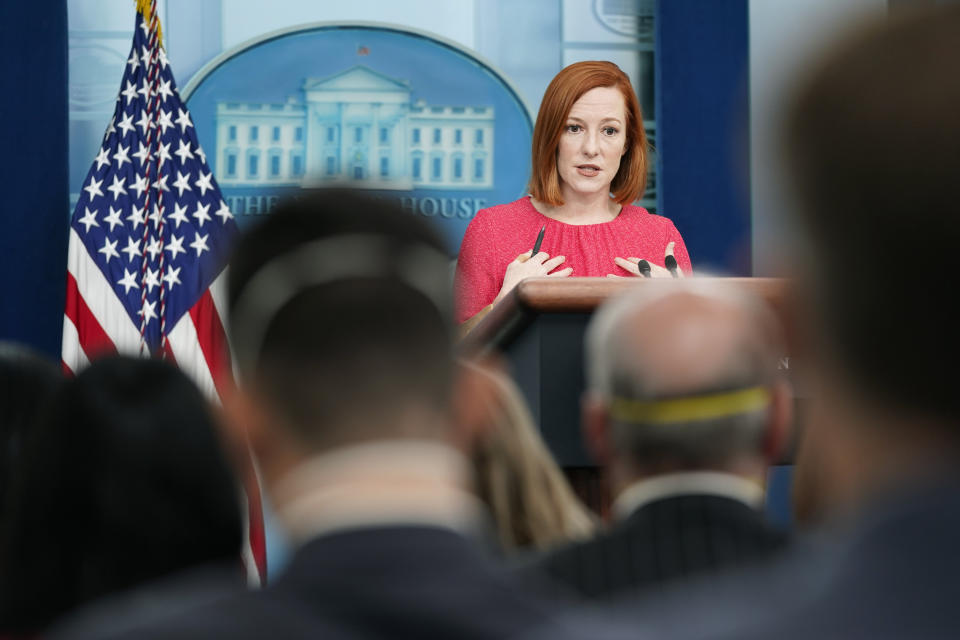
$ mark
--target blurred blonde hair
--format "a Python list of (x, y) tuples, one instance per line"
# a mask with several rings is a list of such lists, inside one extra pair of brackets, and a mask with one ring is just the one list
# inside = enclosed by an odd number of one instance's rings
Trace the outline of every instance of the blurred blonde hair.
[(597, 520), (576, 496), (542, 439), (525, 402), (511, 378), (467, 361), (464, 365), (482, 374), (490, 383), (491, 392), (486, 415), (489, 425), (475, 446), (473, 457), (477, 494), (486, 503), (492, 514), (501, 544), (507, 550), (528, 548), (543, 549), (590, 537), (595, 532)]

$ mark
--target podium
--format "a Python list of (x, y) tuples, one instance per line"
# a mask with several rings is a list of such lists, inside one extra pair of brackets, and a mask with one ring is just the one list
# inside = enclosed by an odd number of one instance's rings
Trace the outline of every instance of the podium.
[[(524, 280), (487, 314), (460, 343), (460, 351), (465, 355), (499, 352), (506, 357), (513, 378), (525, 397), (544, 438), (559, 464), (568, 469), (594, 466), (581, 438), (580, 399), (585, 388), (583, 336), (593, 311), (607, 299), (632, 287), (672, 287), (677, 281), (671, 279), (611, 278), (538, 278)], [(782, 319), (789, 335), (790, 330), (786, 281), (772, 278), (699, 278), (700, 282), (716, 281), (718, 285), (742, 287), (763, 298)], [(785, 353), (779, 366), (790, 369), (790, 357)]]

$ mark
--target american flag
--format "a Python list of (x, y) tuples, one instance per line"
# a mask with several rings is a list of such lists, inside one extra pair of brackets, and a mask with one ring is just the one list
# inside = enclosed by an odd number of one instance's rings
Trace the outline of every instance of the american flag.
[[(177, 363), (214, 400), (233, 379), (224, 325), (225, 261), (238, 230), (200, 146), (192, 119), (181, 99), (160, 38), (160, 29), (152, 0), (139, 0), (132, 46), (114, 111), (100, 149), (85, 179), (70, 224), (67, 284), (62, 353), (63, 366), (68, 373), (76, 372), (97, 356), (118, 353), (166, 358)], [(250, 498), (250, 555), (261, 577), (265, 568), (259, 499)]]

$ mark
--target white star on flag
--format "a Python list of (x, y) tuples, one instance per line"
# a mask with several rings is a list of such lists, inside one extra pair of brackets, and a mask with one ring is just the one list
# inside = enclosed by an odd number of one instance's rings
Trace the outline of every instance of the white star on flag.
[(197, 220), (198, 227), (202, 228), (206, 221), (213, 219), (208, 215), (208, 211), (210, 207), (210, 204), (204, 205), (200, 205), (199, 202), (196, 211), (192, 214)]
[(223, 224), (226, 224), (228, 220), (233, 219), (233, 215), (223, 200), (221, 200), (219, 209), (215, 213), (215, 215), (221, 218)]
[(212, 172), (205, 175), (201, 172), (194, 184), (199, 188), (201, 192), (201, 196), (206, 195), (206, 190), (212, 190), (211, 180), (212, 178)]
[(104, 245), (98, 252), (104, 254), (105, 258), (108, 263), (112, 257), (118, 257), (119, 259), (119, 254), (116, 249), (117, 244), (118, 240), (111, 241), (108, 239), (106, 239)]
[(91, 203), (96, 196), (102, 196), (104, 195), (100, 188), (104, 180), (95, 180), (91, 175), (91, 180), (87, 187), (83, 187), (89, 194), (89, 198)]
[(159, 166), (161, 169), (164, 162), (171, 159), (171, 155), (169, 151), (170, 143), (165, 144), (161, 144), (158, 146)]
[(147, 187), (147, 182), (145, 176), (138, 174), (134, 176), (134, 184), (128, 186), (131, 188), (136, 190), (137, 194), (137, 198), (140, 198), (143, 193)]
[(157, 237), (152, 238), (147, 247), (146, 251), (150, 254), (151, 260), (155, 260), (157, 256), (161, 251), (161, 243)]
[(171, 260), (176, 260), (178, 253), (187, 253), (183, 246), (184, 237), (171, 234), (171, 240), (165, 247), (166, 250), (170, 252), (170, 256)]
[(192, 127), (193, 125), (190, 117), (188, 113), (182, 109), (178, 109), (178, 116), (175, 121), (181, 128), (181, 133), (185, 133), (187, 127)]
[[(147, 110), (141, 110), (141, 118), (136, 122), (137, 126), (141, 127), (143, 131), (143, 135), (146, 136), (147, 132), (153, 125), (146, 111)], [(144, 89), (146, 89), (146, 84), (144, 84)]]
[(156, 178), (153, 183), (153, 187), (158, 191), (168, 191), (169, 189), (166, 183), (168, 178), (168, 174), (164, 174)]
[(113, 181), (111, 185), (106, 189), (113, 193), (114, 201), (122, 194), (126, 195), (126, 190), (123, 184), (122, 180), (116, 173), (113, 177)]
[(189, 144), (183, 140), (179, 140), (179, 147), (175, 153), (173, 154), (179, 156), (181, 164), (185, 164), (187, 159), (192, 159), (194, 156), (190, 149)]
[(122, 168), (124, 162), (131, 163), (128, 156), (129, 147), (125, 147), (119, 144), (117, 151), (113, 157), (117, 162), (117, 169)]
[(109, 209), (109, 214), (103, 220), (110, 225), (110, 232), (113, 232), (115, 226), (124, 224), (121, 219), (121, 214), (122, 208), (115, 209), (111, 206)]
[(152, 208), (151, 212), (148, 217), (153, 224), (154, 225), (154, 229), (158, 229), (161, 223), (161, 214), (159, 206), (156, 202)]
[(197, 253), (197, 257), (199, 257), (203, 251), (209, 250), (206, 243), (207, 243), (208, 234), (202, 236), (197, 232), (195, 232), (195, 239), (189, 246), (195, 249)]
[(126, 218), (131, 224), (135, 231), (140, 225), (145, 224), (146, 220), (144, 215), (144, 211), (142, 207), (139, 208), (135, 206), (132, 206), (130, 215)]
[(99, 172), (103, 165), (109, 165), (110, 163), (108, 152), (106, 148), (101, 148), (95, 160), (97, 166), (96, 168)]
[[(158, 89), (158, 93), (161, 97), (161, 99), (165, 102), (173, 93), (170, 88), (171, 82), (169, 81), (161, 81)], [(168, 119), (173, 114), (167, 114)]]
[(148, 288), (148, 292), (152, 292), (154, 287), (160, 286), (159, 275), (159, 269), (156, 270), (148, 268), (144, 277), (144, 285)]
[(79, 223), (85, 225), (85, 231), (89, 233), (91, 226), (100, 226), (96, 219), (96, 211), (91, 211), (87, 208), (85, 208), (85, 213), (83, 217), (78, 220)]
[[(125, 89), (120, 94), (126, 99), (128, 103), (136, 99), (137, 92), (135, 85), (131, 82), (127, 80), (127, 85)], [(132, 115), (128, 116), (133, 120), (132, 119)]]
[(124, 277), (117, 282), (118, 285), (124, 287), (124, 293), (129, 293), (130, 289), (135, 288), (139, 288), (139, 284), (136, 278), (136, 274), (125, 269), (124, 270)]
[(186, 215), (186, 206), (182, 206), (179, 202), (175, 204), (173, 213), (169, 215), (169, 219), (175, 222), (175, 228), (179, 229), (180, 225), (189, 221)]
[(143, 165), (146, 159), (149, 154), (149, 150), (146, 148), (142, 142), (140, 142), (138, 151), (132, 155), (137, 158), (140, 164)]
[(189, 173), (185, 174), (178, 171), (177, 178), (174, 183), (173, 186), (178, 189), (178, 195), (182, 196), (184, 190), (192, 190), (189, 184)]
[(135, 240), (132, 236), (127, 236), (127, 243), (128, 241), (127, 247), (121, 251), (128, 254), (128, 262), (132, 262), (136, 258), (140, 256), (140, 242)]
[(168, 266), (166, 275), (162, 279), (167, 282), (168, 288), (172, 290), (173, 286), (176, 284), (181, 284), (179, 277), (181, 267), (175, 268), (171, 266)]
[(171, 120), (171, 113), (161, 109), (160, 110), (159, 120), (158, 118), (157, 124), (162, 130), (161, 134), (165, 134), (168, 128), (174, 126)]
[(137, 313), (143, 317), (145, 322), (149, 323), (153, 319), (158, 317), (155, 311), (155, 308), (157, 303), (146, 300), (144, 300), (141, 310)]
[(125, 114), (117, 126), (123, 132), (121, 136), (126, 136), (129, 131), (133, 131), (136, 127), (132, 123), (132, 114)]

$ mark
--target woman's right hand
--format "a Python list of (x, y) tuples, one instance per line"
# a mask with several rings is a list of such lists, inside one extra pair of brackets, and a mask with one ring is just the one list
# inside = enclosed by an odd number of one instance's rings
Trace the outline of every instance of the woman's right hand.
[(545, 252), (540, 252), (531, 257), (531, 251), (520, 254), (507, 267), (502, 286), (494, 301), (494, 305), (508, 294), (518, 283), (524, 279), (534, 277), (568, 277), (572, 272), (572, 268), (568, 267), (552, 273), (553, 270), (565, 261), (565, 256), (556, 256), (552, 258)]

